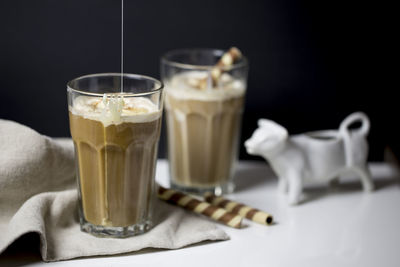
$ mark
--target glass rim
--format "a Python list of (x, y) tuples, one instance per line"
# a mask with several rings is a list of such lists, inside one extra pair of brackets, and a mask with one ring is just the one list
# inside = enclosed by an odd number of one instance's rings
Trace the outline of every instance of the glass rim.
[[(211, 70), (216, 65), (197, 65), (185, 63), (183, 63), (168, 59), (169, 56), (180, 53), (189, 52), (201, 51), (206, 52), (216, 52), (220, 54), (221, 57), (227, 50), (218, 49), (214, 48), (179, 48), (181, 49), (176, 49), (170, 50), (165, 53), (161, 56), (161, 62), (168, 65), (185, 69), (196, 70)], [(248, 66), (248, 60), (246, 56), (242, 55), (242, 60), (239, 62), (227, 67), (221, 67), (222, 70), (226, 71)]]
[[(153, 94), (161, 91), (164, 87), (163, 83), (159, 80), (152, 77), (146, 75), (126, 73), (123, 73), (122, 76), (125, 78), (130, 78), (148, 80), (153, 81), (155, 85), (156, 85), (154, 89), (148, 92), (136, 93), (122, 92), (121, 96), (128, 97), (132, 97), (152, 95)], [(99, 93), (89, 92), (73, 88), (72, 83), (79, 80), (90, 78), (99, 77), (103, 77), (112, 76), (121, 77), (121, 74), (121, 73), (112, 72), (110, 73), (99, 73), (91, 74), (80, 76), (71, 80), (67, 82), (67, 91), (72, 91), (84, 95), (88, 96), (92, 96), (103, 97), (105, 93)], [(114, 92), (109, 94), (115, 94)]]

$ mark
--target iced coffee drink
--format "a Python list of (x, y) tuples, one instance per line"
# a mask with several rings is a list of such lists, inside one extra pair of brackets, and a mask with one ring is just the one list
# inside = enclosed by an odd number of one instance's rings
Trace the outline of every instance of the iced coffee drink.
[[(237, 69), (234, 65), (221, 71), (217, 80), (212, 77), (213, 68), (220, 56), (212, 57), (208, 55), (210, 66), (193, 67), (177, 66), (163, 67), (168, 69), (164, 70), (163, 81), (166, 87), (166, 119), (168, 134), (168, 154), (171, 182), (172, 186), (181, 190), (196, 193), (211, 191), (217, 194), (228, 193), (233, 189), (231, 181), (237, 156), (242, 113), (243, 111), (246, 86), (246, 69), (247, 65), (243, 64), (242, 68)], [(215, 50), (206, 50), (202, 53), (210, 53)], [(183, 67), (180, 71), (170, 69)]]
[(70, 131), (74, 142), (77, 165), (77, 173), (80, 197), (81, 226), (84, 231), (102, 235), (123, 236), (138, 234), (148, 230), (151, 226), (151, 215), (155, 169), (158, 142), (160, 133), (162, 95), (155, 86), (149, 90), (149, 94), (120, 93), (110, 89), (111, 93), (95, 94), (82, 92), (78, 90), (69, 89), (70, 98), (69, 105)]

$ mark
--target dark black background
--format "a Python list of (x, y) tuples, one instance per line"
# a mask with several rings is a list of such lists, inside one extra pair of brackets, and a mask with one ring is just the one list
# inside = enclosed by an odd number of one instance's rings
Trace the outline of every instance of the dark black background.
[[(170, 49), (190, 47), (205, 47), (226, 49), (233, 45), (239, 47), (250, 60), (249, 84), (242, 133), (242, 142), (249, 137), (256, 126), (257, 119), (261, 117), (272, 119), (283, 125), (292, 133), (329, 128), (337, 128), (342, 119), (351, 112), (359, 110), (365, 111), (371, 117), (372, 127), (369, 139), (371, 147), (370, 160), (381, 160), (385, 145), (397, 146), (398, 102), (393, 94), (398, 84), (389, 82), (397, 73), (388, 67), (390, 63), (398, 64), (390, 51), (391, 37), (399, 34), (393, 25), (394, 18), (391, 14), (394, 8), (383, 3), (343, 1), (140, 1), (125, 0), (125, 71), (159, 77), (159, 57)], [(96, 72), (119, 72), (120, 66), (120, 0), (1, 0), (0, 5), (0, 118), (14, 120), (27, 125), (44, 134), (51, 136), (69, 136), (66, 95), (66, 82), (75, 77)], [(161, 154), (164, 155), (165, 138), (161, 139)], [(249, 158), (242, 147), (241, 148), (241, 158)]]

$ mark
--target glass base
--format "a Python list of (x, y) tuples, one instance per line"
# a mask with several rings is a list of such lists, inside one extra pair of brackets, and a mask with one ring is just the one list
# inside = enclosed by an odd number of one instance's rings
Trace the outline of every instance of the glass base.
[(186, 186), (174, 183), (175, 182), (171, 181), (171, 187), (172, 189), (186, 193), (194, 194), (199, 195), (204, 195), (204, 193), (209, 192), (213, 193), (213, 194), (218, 196), (232, 193), (233, 192), (235, 187), (233, 183), (229, 182), (223, 185), (214, 186), (210, 187), (196, 187)]
[(91, 234), (98, 237), (103, 237), (122, 238), (139, 235), (144, 233), (148, 231), (152, 228), (152, 223), (149, 221), (144, 222), (146, 223), (137, 224), (124, 227), (118, 227), (106, 226), (94, 225), (82, 219), (80, 221), (81, 231)]

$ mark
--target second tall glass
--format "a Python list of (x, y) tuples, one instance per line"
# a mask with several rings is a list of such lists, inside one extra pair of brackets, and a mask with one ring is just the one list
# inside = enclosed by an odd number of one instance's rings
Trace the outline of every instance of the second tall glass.
[[(222, 74), (217, 83), (212, 83), (212, 73), (216, 64), (224, 53), (224, 50), (206, 49), (188, 49), (170, 51), (161, 58), (161, 77), (165, 87), (166, 96), (165, 100), (168, 143), (168, 154), (171, 183), (172, 187), (183, 191), (200, 194), (209, 191), (218, 195), (232, 192), (234, 187), (232, 181), (234, 167), (238, 152), (238, 145), (247, 79), (248, 64), (246, 58), (242, 58), (230, 67), (221, 67)], [(205, 86), (199, 87), (199, 82), (204, 82)]]

